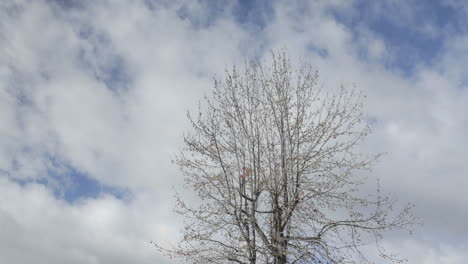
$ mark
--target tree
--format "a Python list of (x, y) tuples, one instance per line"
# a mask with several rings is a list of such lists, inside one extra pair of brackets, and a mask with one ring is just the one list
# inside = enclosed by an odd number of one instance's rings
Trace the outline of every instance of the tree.
[(160, 251), (172, 257), (181, 257), (194, 263), (370, 263), (364, 252), (369, 241), (373, 241), (382, 258), (392, 261), (400, 261), (395, 257), (384, 253), (379, 243), (385, 231), (409, 227), (414, 221), (409, 205), (395, 214), (393, 207), (394, 200), (380, 194), (380, 185), (375, 196), (363, 196), (359, 191), (366, 180), (355, 171), (369, 169), (380, 155), (363, 155), (355, 148), (372, 132), (362, 108), (363, 94), (343, 87), (335, 94), (324, 94), (318, 83), (318, 74), (305, 64), (294, 70), (284, 52), (272, 54), (271, 64), (267, 66), (251, 62), (241, 73), (235, 68), (226, 72), (225, 82), (215, 81), (213, 95), (206, 97), (196, 116), (187, 114), (194, 130), (184, 137), (185, 147), (174, 160), (184, 174), (186, 186), (195, 191), (201, 201), (197, 203), (189, 203), (176, 194), (177, 212), (186, 217), (186, 224), (182, 238), (178, 245), (168, 249), (155, 244)]

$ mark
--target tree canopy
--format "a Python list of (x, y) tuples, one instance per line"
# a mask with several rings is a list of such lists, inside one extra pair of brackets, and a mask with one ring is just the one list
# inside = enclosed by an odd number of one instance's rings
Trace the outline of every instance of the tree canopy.
[(235, 67), (226, 73), (225, 81), (215, 81), (212, 96), (206, 96), (196, 115), (187, 114), (193, 129), (184, 137), (185, 147), (174, 160), (183, 173), (186, 186), (197, 194), (201, 201), (192, 203), (177, 196), (177, 211), (186, 218), (186, 224), (181, 241), (172, 248), (163, 248), (155, 244), (160, 251), (172, 257), (181, 257), (193, 263), (278, 263), (372, 263), (371, 259), (367, 257), (368, 243), (373, 244), (382, 258), (392, 261), (401, 261), (396, 257), (385, 253), (379, 243), (385, 231), (410, 227), (415, 222), (409, 205), (396, 212), (393, 206), (395, 201), (381, 193), (379, 184), (375, 196), (363, 195), (359, 190), (366, 180), (359, 171), (370, 169), (379, 156), (360, 153), (357, 146), (365, 140), (372, 130), (363, 109), (363, 94), (354, 87), (348, 88), (342, 87), (335, 93), (325, 93), (318, 83), (318, 74), (307, 63), (293, 68), (285, 52), (273, 53), (269, 64), (249, 63), (240, 71)]

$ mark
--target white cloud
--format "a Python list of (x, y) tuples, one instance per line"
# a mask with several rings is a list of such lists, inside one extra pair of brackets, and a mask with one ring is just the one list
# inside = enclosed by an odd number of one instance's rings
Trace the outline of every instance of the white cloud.
[(22, 187), (4, 178), (0, 178), (0, 190), (2, 194), (0, 205), (0, 222), (2, 226), (0, 244), (0, 252), (2, 256), (2, 260), (8, 263), (23, 263), (27, 262), (42, 263), (138, 263), (152, 263), (156, 260), (162, 261), (149, 241), (153, 239), (166, 240), (173, 228), (163, 223), (161, 218), (166, 216), (164, 203), (155, 206), (151, 201), (155, 196), (142, 195), (137, 197), (131, 202), (125, 202), (110, 196), (101, 196), (96, 199), (86, 199), (72, 205), (57, 199), (42, 185), (32, 183)]
[[(334, 8), (352, 14), (356, 12), (349, 2), (316, 1), (312, 6), (279, 2), (274, 5), (275, 14), (263, 30), (254, 32), (235, 23), (228, 8), (205, 27), (193, 25), (189, 18), (181, 19), (175, 11), (183, 5), (199, 20), (206, 19), (207, 10), (196, 4), (180, 2), (167, 5), (157, 4), (152, 10), (142, 1), (84, 2), (83, 7), (64, 10), (50, 2), (10, 1), (0, 5), (0, 124), (0, 215), (0, 240), (0, 254), (11, 263), (129, 263), (146, 263), (160, 261), (160, 257), (147, 242), (152, 239), (173, 241), (180, 219), (175, 220), (169, 209), (171, 186), (181, 182), (181, 176), (170, 163), (170, 157), (181, 145), (181, 135), (187, 124), (184, 111), (194, 108), (199, 98), (211, 88), (213, 76), (222, 77), (223, 69), (234, 63), (242, 63), (245, 56), (268, 57), (268, 49), (286, 47), (293, 60), (304, 58), (320, 70), (322, 83), (328, 88), (355, 83), (369, 94), (367, 110), (377, 121), (375, 132), (363, 149), (378, 152), (388, 152), (374, 172), (381, 175), (384, 187), (405, 201), (416, 202), (418, 213), (426, 224), (414, 237), (394, 236), (387, 242), (390, 248), (408, 257), (411, 263), (461, 263), (466, 246), (456, 238), (466, 236), (468, 230), (464, 221), (468, 216), (468, 202), (464, 195), (468, 170), (464, 157), (468, 154), (463, 142), (468, 130), (468, 119), (464, 111), (468, 100), (463, 60), (465, 37), (455, 38), (448, 42), (437, 67), (419, 66), (413, 76), (407, 77), (386, 68), (384, 64), (389, 54), (384, 40), (365, 27), (358, 28), (360, 39), (354, 39), (351, 29), (339, 22), (328, 10)], [(56, 197), (43, 185), (33, 183), (22, 185), (12, 180), (47, 177), (48, 170), (61, 168), (50, 160), (51, 156), (105, 184), (129, 188), (134, 198), (127, 201), (104, 195), (68, 203)], [(118, 58), (121, 70), (128, 78), (111, 90), (105, 80), (109, 69)], [(363, 60), (359, 55), (360, 49), (367, 49), (370, 58)], [(325, 56), (310, 50), (310, 46), (327, 51)], [(445, 239), (439, 239), (435, 234), (443, 234)]]

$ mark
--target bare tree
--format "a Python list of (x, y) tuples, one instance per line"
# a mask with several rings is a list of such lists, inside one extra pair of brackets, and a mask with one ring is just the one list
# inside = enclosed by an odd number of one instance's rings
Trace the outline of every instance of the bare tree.
[(285, 53), (272, 53), (272, 63), (266, 66), (256, 63), (247, 64), (244, 70), (240, 72), (235, 68), (226, 72), (225, 82), (215, 81), (213, 94), (205, 99), (196, 116), (188, 114), (194, 131), (184, 137), (186, 147), (174, 160), (184, 174), (186, 186), (196, 192), (202, 202), (190, 203), (177, 196), (177, 211), (187, 218), (182, 240), (174, 248), (167, 249), (155, 244), (159, 250), (172, 257), (180, 257), (194, 263), (371, 263), (365, 252), (369, 243), (374, 244), (383, 258), (392, 261), (401, 261), (396, 257), (385, 254), (379, 243), (384, 232), (388, 230), (405, 228), (415, 222), (408, 206), (395, 213), (393, 208), (394, 200), (380, 194), (380, 186), (374, 196), (360, 196), (360, 188), (366, 179), (355, 175), (357, 170), (368, 170), (379, 155), (366, 156), (356, 151), (356, 146), (366, 138), (371, 131), (362, 108), (362, 94), (353, 89), (342, 88), (333, 95), (323, 93), (317, 82), (318, 74), (306, 64), (294, 69)]

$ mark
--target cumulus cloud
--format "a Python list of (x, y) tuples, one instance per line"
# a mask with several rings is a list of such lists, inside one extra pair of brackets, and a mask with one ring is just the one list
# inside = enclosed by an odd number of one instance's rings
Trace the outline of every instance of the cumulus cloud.
[[(415, 203), (417, 215), (426, 223), (411, 237), (395, 235), (385, 241), (388, 248), (408, 257), (410, 263), (461, 263), (466, 257), (466, 223), (468, 202), (464, 195), (468, 167), (464, 159), (468, 151), (463, 147), (464, 137), (468, 131), (468, 118), (464, 111), (468, 98), (464, 60), (466, 37), (463, 32), (453, 36), (444, 35), (434, 20), (414, 20), (424, 9), (394, 1), (385, 5), (373, 4), (367, 16), (359, 16), (360, 1), (299, 1), (295, 3), (276, 1), (262, 13), (261, 23), (250, 15), (241, 16), (241, 3), (214, 5), (207, 1), (194, 2), (190, 1), (12, 1), (0, 3), (0, 187), (0, 225), (6, 227), (0, 230), (0, 254), (10, 263), (151, 263), (177, 263), (159, 256), (148, 242), (153, 239), (168, 243), (176, 237), (179, 220), (170, 211), (172, 186), (180, 184), (181, 176), (170, 162), (171, 155), (181, 147), (181, 134), (186, 130), (185, 111), (195, 107), (198, 99), (211, 89), (213, 78), (222, 78), (224, 68), (243, 63), (245, 58), (267, 59), (269, 50), (286, 47), (292, 59), (308, 61), (320, 71), (321, 81), (327, 89), (354, 83), (368, 94), (367, 111), (375, 122), (375, 132), (362, 150), (387, 153), (373, 172), (381, 177), (384, 188), (402, 200)], [(440, 64), (411, 56), (412, 70), (406, 71), (395, 62), (395, 51), (411, 52), (395, 48), (393, 42), (372, 25), (378, 16), (395, 9), (402, 10), (400, 19), (390, 20), (398, 29), (402, 25), (417, 25), (418, 33), (441, 39), (435, 55)], [(79, 196), (70, 201), (57, 194), (75, 186), (76, 177), (71, 172), (91, 179), (105, 187), (93, 196)], [(124, 189), (126, 195), (118, 196), (108, 188)]]

